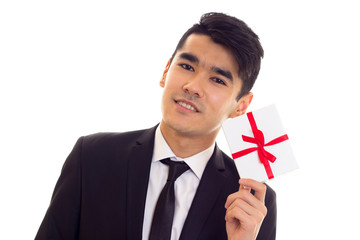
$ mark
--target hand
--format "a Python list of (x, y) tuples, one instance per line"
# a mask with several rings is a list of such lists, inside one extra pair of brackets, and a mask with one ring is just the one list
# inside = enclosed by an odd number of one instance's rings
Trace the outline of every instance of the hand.
[[(264, 203), (265, 199), (266, 187), (265, 185), (257, 181), (250, 179), (240, 179), (239, 182), (240, 186), (239, 191), (229, 195), (226, 202), (225, 207), (227, 209), (225, 218), (226, 222), (226, 229), (229, 240), (254, 240), (257, 236), (262, 223), (267, 213), (267, 209)], [(250, 192), (251, 189), (255, 190), (255, 194), (253, 196)]]

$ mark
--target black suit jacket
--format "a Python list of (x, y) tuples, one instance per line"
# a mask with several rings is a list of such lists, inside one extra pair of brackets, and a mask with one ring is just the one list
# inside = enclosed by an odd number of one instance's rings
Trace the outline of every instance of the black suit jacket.
[[(102, 133), (81, 137), (66, 160), (52, 197), (51, 202), (35, 239), (84, 239), (88, 240), (95, 239), (107, 240), (116, 239), (138, 240), (142, 238), (142, 231), (143, 219), (150, 167), (153, 152), (155, 128), (123, 133)], [(225, 210), (224, 205), (229, 194), (237, 191), (239, 177), (233, 161), (216, 146), (215, 150), (206, 167), (184, 224), (180, 239), (188, 240), (195, 239), (226, 239), (225, 219)], [(276, 223), (276, 207), (275, 192), (268, 186), (266, 197), (266, 205), (268, 209), (268, 213), (264, 221), (257, 239), (275, 239)]]

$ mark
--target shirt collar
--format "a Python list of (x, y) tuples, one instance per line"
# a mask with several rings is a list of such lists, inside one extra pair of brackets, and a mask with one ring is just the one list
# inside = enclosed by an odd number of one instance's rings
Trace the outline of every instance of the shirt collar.
[(159, 126), (158, 126), (155, 133), (154, 149), (152, 161), (153, 162), (159, 161), (165, 158), (170, 158), (176, 161), (183, 161), (187, 163), (187, 164), (200, 180), (208, 161), (214, 152), (215, 142), (208, 148), (203, 151), (189, 157), (185, 158), (181, 158), (176, 156), (171, 149), (164, 138), (162, 134)]

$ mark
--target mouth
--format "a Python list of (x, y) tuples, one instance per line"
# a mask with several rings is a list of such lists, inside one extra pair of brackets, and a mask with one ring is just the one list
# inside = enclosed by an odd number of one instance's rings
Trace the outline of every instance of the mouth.
[(176, 103), (185, 108), (191, 111), (195, 112), (199, 112), (195, 105), (192, 104), (192, 103), (181, 100), (174, 100), (175, 102)]

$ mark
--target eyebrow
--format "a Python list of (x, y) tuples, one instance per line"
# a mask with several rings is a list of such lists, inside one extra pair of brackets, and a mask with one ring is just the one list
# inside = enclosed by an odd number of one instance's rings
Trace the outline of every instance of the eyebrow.
[(211, 68), (212, 72), (214, 72), (227, 78), (232, 82), (233, 82), (233, 76), (231, 72), (227, 70), (217, 67), (216, 68), (215, 66)]
[(199, 63), (199, 59), (194, 55), (193, 54), (184, 52), (185, 53), (181, 53), (179, 56), (179, 58), (187, 60), (193, 63), (197, 64)]
[[(211, 71), (215, 73), (223, 76), (230, 80), (232, 83), (233, 81), (233, 76), (231, 72), (229, 70), (223, 69), (219, 67), (213, 66), (212, 68), (211, 66)], [(181, 53), (179, 56), (180, 59), (184, 59), (196, 64), (199, 64), (199, 58), (194, 55), (190, 53), (184, 52), (185, 53)]]

